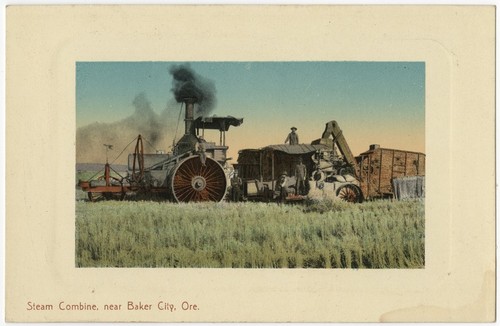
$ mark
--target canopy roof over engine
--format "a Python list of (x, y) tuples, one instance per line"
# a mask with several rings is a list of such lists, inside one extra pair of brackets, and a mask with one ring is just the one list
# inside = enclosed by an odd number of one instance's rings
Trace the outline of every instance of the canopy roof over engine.
[(230, 126), (236, 126), (234, 127), (240, 126), (243, 122), (243, 118), (236, 118), (231, 116), (223, 117), (211, 116), (213, 117), (199, 117), (194, 121), (195, 129), (212, 129), (221, 131), (228, 131)]

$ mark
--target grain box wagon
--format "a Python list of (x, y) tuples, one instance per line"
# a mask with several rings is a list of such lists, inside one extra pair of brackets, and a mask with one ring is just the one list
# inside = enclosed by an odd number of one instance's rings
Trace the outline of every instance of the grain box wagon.
[(356, 166), (357, 174), (360, 180), (362, 191), (366, 199), (373, 198), (395, 198), (397, 199), (423, 197), (425, 196), (425, 162), (426, 157), (424, 153), (403, 150), (384, 148), (377, 144), (370, 145), (369, 150), (362, 153), (356, 157)]

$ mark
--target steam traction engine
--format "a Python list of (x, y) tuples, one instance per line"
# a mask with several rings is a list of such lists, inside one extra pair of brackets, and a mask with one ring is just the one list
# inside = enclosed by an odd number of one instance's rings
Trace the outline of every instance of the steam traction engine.
[[(90, 200), (94, 200), (100, 197), (110, 198), (116, 196), (124, 197), (126, 193), (164, 194), (166, 198), (178, 202), (185, 202), (220, 201), (225, 197), (229, 183), (228, 180), (231, 169), (227, 163), (226, 153), (228, 148), (225, 143), (225, 132), (232, 126), (240, 126), (244, 120), (231, 117), (199, 117), (194, 120), (194, 106), (197, 101), (197, 98), (185, 98), (185, 133), (175, 146), (172, 153), (164, 154), (144, 154), (142, 136), (138, 136), (134, 153), (128, 156), (128, 172), (126, 177), (120, 179), (111, 177), (109, 163), (105, 164), (104, 175), (97, 180), (89, 181), (79, 181), (80, 188), (87, 192)], [(207, 142), (204, 138), (205, 129), (220, 130), (220, 141), (218, 145), (214, 142)]]

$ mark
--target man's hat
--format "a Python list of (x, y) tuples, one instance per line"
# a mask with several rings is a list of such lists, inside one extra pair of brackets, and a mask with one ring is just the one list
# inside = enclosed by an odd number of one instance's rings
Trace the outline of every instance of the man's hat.
[(283, 171), (281, 175), (281, 176), (285, 175), (283, 176), (287, 176), (287, 172), (285, 171)]
[(297, 128), (295, 127), (291, 127), (291, 130), (297, 130)]

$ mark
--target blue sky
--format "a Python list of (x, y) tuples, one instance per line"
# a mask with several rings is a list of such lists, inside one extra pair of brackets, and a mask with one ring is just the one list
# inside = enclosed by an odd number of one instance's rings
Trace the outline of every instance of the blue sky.
[(251, 147), (260, 147), (270, 144), (282, 143), (292, 125), (297, 127), (301, 142), (308, 143), (320, 137), (326, 122), (336, 120), (342, 129), (355, 155), (367, 149), (370, 144), (377, 143), (384, 147), (425, 152), (425, 62), (190, 62), (77, 62), (76, 67), (76, 96), (77, 128), (93, 122), (109, 123), (123, 119), (133, 114), (135, 109), (132, 103), (137, 94), (144, 93), (149, 101), (153, 110), (159, 114), (163, 111), (172, 112), (171, 118), (176, 120), (180, 107), (172, 93), (172, 77), (169, 70), (172, 65), (187, 64), (199, 75), (215, 83), (217, 104), (212, 113), (219, 116), (231, 115), (245, 118), (244, 124), (238, 128), (231, 129), (227, 136), (229, 144), (235, 150)]

